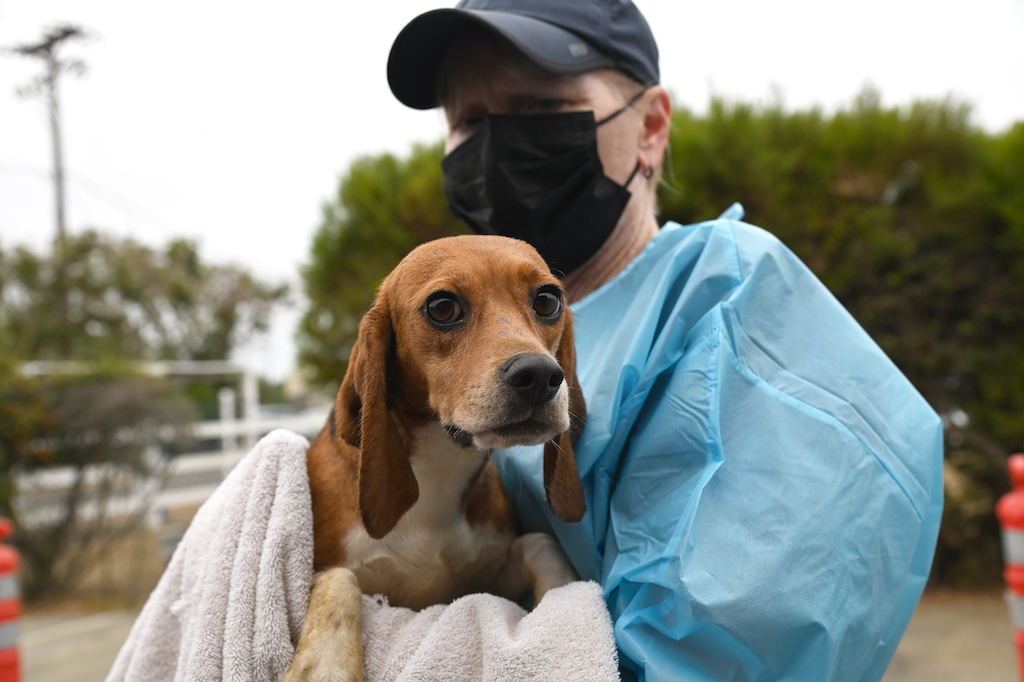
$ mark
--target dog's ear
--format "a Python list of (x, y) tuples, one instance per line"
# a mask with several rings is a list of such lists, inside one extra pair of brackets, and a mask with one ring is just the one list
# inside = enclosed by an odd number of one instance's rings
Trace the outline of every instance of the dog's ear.
[(568, 430), (545, 444), (544, 457), (544, 483), (549, 506), (556, 517), (565, 522), (576, 522), (582, 519), (587, 509), (586, 501), (575, 459), (574, 448), (586, 419), (586, 407), (576, 374), (576, 356), (571, 313), (566, 307), (564, 327), (556, 358), (565, 375), (566, 386), (569, 392), (569, 409), (570, 425)]
[(418, 499), (418, 485), (410, 463), (408, 450), (390, 413), (388, 395), (388, 364), (393, 356), (394, 331), (387, 299), (382, 290), (378, 295), (374, 305), (361, 321), (358, 338), (350, 358), (349, 366), (338, 395), (335, 413), (335, 427), (341, 438), (360, 450), (358, 485), (358, 500), (364, 526), (371, 537), (379, 540), (392, 530), (400, 518)]

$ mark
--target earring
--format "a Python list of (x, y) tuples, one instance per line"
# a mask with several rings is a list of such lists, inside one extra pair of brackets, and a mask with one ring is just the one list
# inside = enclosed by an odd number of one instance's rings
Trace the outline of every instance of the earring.
[(647, 167), (641, 163), (640, 173), (644, 178), (649, 180), (654, 174), (654, 167)]

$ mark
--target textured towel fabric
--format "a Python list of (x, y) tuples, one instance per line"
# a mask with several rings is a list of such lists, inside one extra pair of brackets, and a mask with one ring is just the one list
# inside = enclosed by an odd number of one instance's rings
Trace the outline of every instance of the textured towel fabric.
[(291, 662), (307, 605), (312, 576), (312, 514), (305, 458), (308, 442), (294, 433), (278, 430), (266, 436), (233, 470), (197, 513), (160, 581), (141, 612), (106, 680), (242, 681), (270, 681), (279, 680)]
[[(108, 682), (144, 680), (268, 682), (281, 679), (290, 664), (305, 615), (312, 578), (312, 516), (305, 456), (309, 442), (295, 434), (281, 430), (270, 433), (240, 462), (198, 512), (133, 627), (108, 676)], [(485, 680), (618, 680), (618, 666), (612, 624), (599, 586), (580, 582), (550, 591), (537, 609), (528, 614), (515, 604), (494, 595), (478, 594), (419, 612), (388, 606), (382, 597), (364, 597), (363, 628), (367, 681)]]
[(600, 682), (619, 679), (616, 645), (610, 617), (598, 584), (580, 581), (549, 591), (538, 607), (528, 614), (512, 602), (487, 594), (468, 595), (448, 605), (433, 606), (419, 612), (387, 606), (383, 598), (363, 596), (362, 634), (365, 651), (365, 682), (449, 682), (467, 680), (507, 681)]

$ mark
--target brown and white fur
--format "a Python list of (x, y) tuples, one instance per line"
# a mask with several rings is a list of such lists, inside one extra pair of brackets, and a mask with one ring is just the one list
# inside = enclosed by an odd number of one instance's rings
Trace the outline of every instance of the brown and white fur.
[(576, 573), (555, 539), (540, 533), (519, 537), (514, 507), (489, 456), (492, 449), (544, 443), (544, 481), (550, 508), (559, 519), (570, 522), (581, 520), (587, 509), (572, 450), (586, 413), (576, 377), (571, 315), (560, 285), (536, 251), (524, 242), (497, 236), (466, 236), (431, 241), (411, 252), (383, 282), (371, 310), (364, 316), (332, 417), (310, 447), (307, 458), (314, 518), (314, 570), (322, 572), (315, 582), (297, 652), (285, 680), (361, 680), (363, 668), (359, 626), (362, 593), (386, 595), (391, 605), (419, 609), (482, 590), (518, 601), (532, 591), (537, 602), (547, 590), (576, 580)]

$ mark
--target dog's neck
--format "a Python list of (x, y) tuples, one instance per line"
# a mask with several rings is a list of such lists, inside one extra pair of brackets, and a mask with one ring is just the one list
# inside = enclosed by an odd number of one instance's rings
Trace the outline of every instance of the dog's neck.
[(419, 499), (406, 514), (414, 523), (440, 524), (460, 515), (468, 491), (485, 466), (490, 453), (471, 447), (465, 447), (455, 443), (439, 422), (431, 422), (411, 430), (410, 462), (419, 487)]
[(355, 571), (361, 589), (368, 594), (382, 593), (387, 595), (391, 604), (420, 609), (432, 604), (448, 602), (466, 592), (487, 589), (508, 557), (508, 548), (515, 535), (508, 524), (473, 522), (464, 512), (466, 496), (489, 461), (487, 452), (461, 447), (452, 441), (438, 421), (411, 428), (406, 434), (411, 447), (410, 462), (419, 487), (419, 498), (402, 516), (392, 530), (380, 539), (372, 539), (363, 527), (354, 528), (343, 538), (345, 566)]

